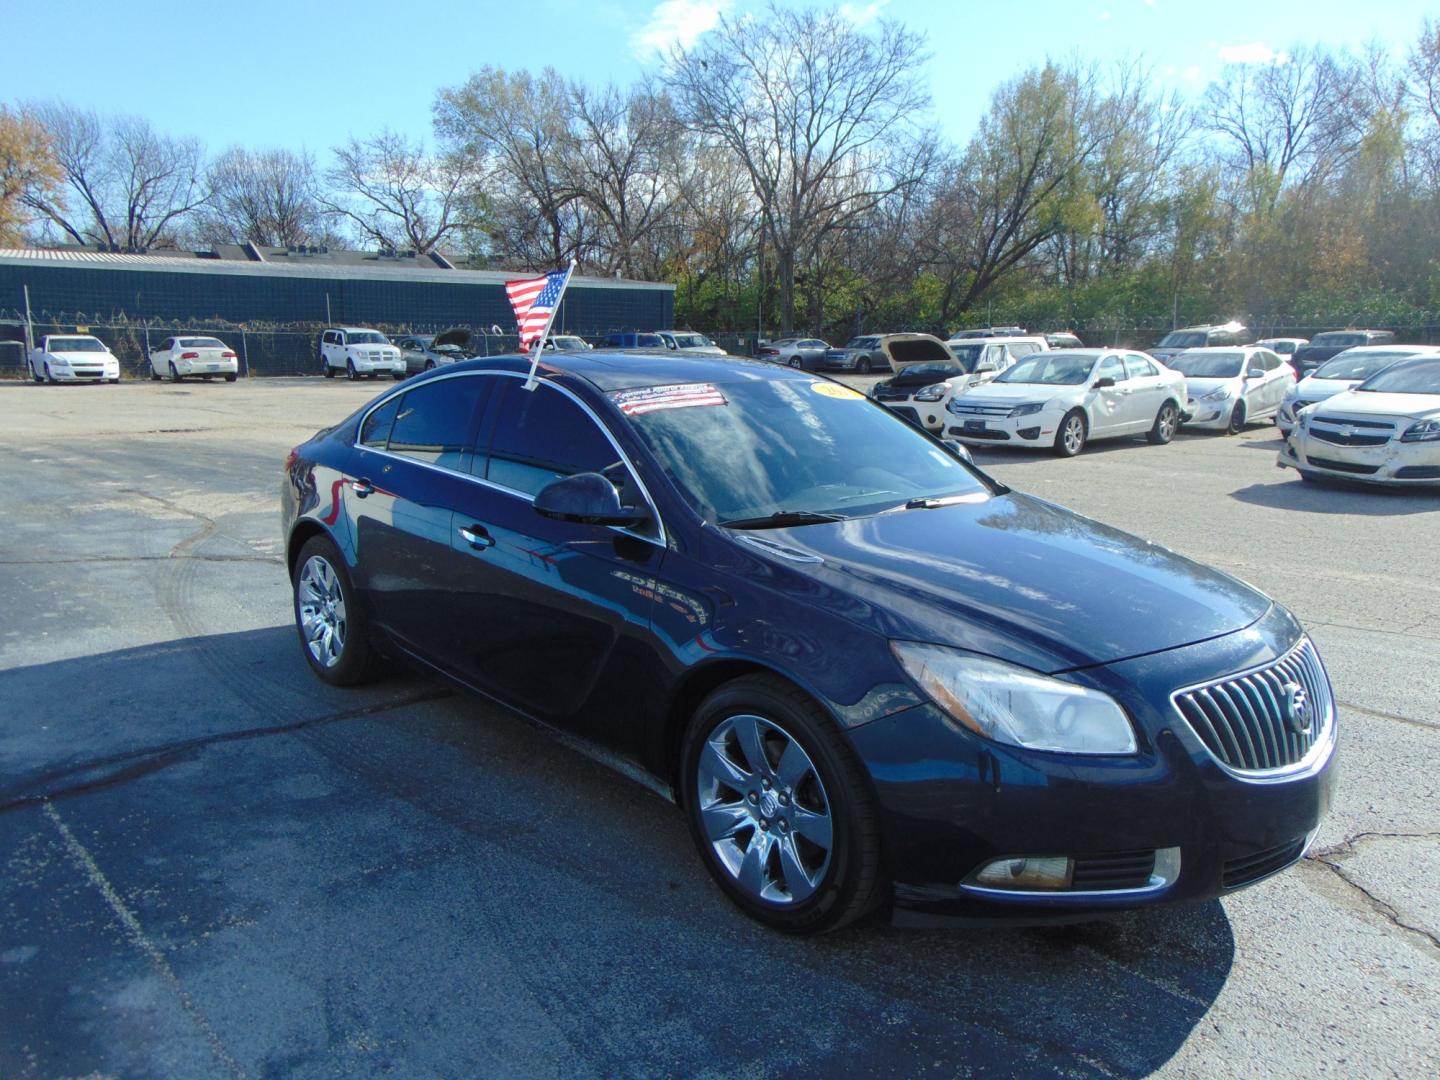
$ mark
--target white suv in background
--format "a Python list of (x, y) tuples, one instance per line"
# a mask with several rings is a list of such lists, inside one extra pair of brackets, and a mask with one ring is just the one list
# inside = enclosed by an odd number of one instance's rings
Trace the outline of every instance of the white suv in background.
[(399, 348), (391, 344), (384, 334), (368, 328), (339, 327), (325, 330), (321, 337), (320, 350), (323, 372), (326, 378), (333, 377), (337, 371), (343, 372), (352, 380), (365, 376), (373, 378), (382, 374), (389, 374), (397, 381), (405, 378), (407, 371), (406, 362)]

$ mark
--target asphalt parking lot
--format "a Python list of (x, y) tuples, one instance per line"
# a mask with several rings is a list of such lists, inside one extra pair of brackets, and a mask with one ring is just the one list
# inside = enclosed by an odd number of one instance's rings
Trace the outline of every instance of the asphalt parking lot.
[(0, 522), (0, 1076), (640, 1076), (644, 1075), (1427, 1076), (1440, 1070), (1440, 589), (1435, 572), (1440, 495), (1314, 487), (1274, 467), (1278, 435), (1266, 425), (1232, 438), (1184, 434), (1167, 448), (1136, 441), (1097, 443), (1076, 459), (981, 450), (976, 459), (1004, 481), (1233, 572), (1291, 606), (1327, 658), (1342, 710), (1338, 799), (1306, 861), (1226, 900), (1067, 929), (900, 931), (875, 918), (822, 940), (793, 940), (759, 929), (726, 903), (695, 858), (680, 814), (653, 794), (512, 717), (413, 674), (348, 692), (323, 685), (306, 670), (293, 634), (276, 493), (286, 450), (392, 384), (312, 380), (52, 387), (0, 382)]

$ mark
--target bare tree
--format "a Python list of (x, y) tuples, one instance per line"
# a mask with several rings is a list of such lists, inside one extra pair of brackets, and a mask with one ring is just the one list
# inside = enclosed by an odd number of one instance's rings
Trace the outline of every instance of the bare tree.
[(556, 266), (582, 254), (587, 242), (588, 218), (572, 173), (579, 149), (570, 126), (571, 88), (556, 71), (547, 68), (539, 77), (485, 66), (459, 87), (441, 91), (434, 108), (435, 128), (451, 153), (464, 162), (475, 179), (485, 178), (492, 229), (504, 248), (533, 268)]
[(205, 202), (208, 195), (203, 179), (203, 150), (198, 140), (161, 136), (146, 120), (135, 117), (106, 117), (59, 102), (27, 106), (27, 112), (46, 128), (71, 196), (72, 209), (39, 191), (26, 197), (27, 205), (77, 242), (144, 247), (172, 237), (182, 220)]
[(1354, 125), (1348, 115), (1351, 66), (1323, 49), (1298, 46), (1264, 64), (1231, 64), (1207, 90), (1204, 105), (1206, 122), (1220, 140), (1227, 163), (1242, 171), (1248, 211), (1263, 216), (1272, 214), (1286, 185), (1306, 186), (1325, 182), (1354, 152), (1358, 141)]
[(409, 249), (422, 253), (432, 252), (446, 238), (475, 226), (466, 198), (467, 170), (451, 155), (427, 156), (422, 142), (411, 143), (407, 138), (388, 129), (366, 140), (353, 139), (333, 151), (337, 162), (327, 175), (333, 194), (322, 201), (325, 208), (350, 224), (362, 237), (388, 250)]
[(206, 173), (211, 199), (200, 215), (199, 235), (211, 242), (241, 243), (247, 241), (262, 245), (285, 246), (314, 242), (326, 236), (326, 225), (319, 197), (313, 157), (283, 149), (253, 151), (234, 145), (211, 161)]
[(772, 4), (761, 17), (725, 18), (690, 51), (673, 51), (665, 79), (685, 124), (728, 150), (747, 176), (777, 263), (781, 331), (794, 329), (796, 263), (831, 231), (841, 230), (898, 191), (919, 181), (912, 146), (920, 136), (917, 120), (929, 104), (921, 79), (922, 37), (884, 20), (876, 37), (861, 31), (838, 10), (786, 10)]

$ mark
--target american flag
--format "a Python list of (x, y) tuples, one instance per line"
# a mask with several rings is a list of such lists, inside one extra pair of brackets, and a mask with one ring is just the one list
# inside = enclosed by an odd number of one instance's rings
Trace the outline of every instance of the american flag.
[(505, 288), (516, 317), (519, 328), (519, 344), (521, 351), (528, 351), (543, 333), (565, 287), (568, 271), (559, 269), (541, 277), (507, 282)]

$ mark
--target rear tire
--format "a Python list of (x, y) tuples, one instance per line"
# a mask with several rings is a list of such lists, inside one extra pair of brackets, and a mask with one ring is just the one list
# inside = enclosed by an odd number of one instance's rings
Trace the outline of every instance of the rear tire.
[(424, 371), (431, 371), (435, 369), (436, 365), (434, 360), (427, 360), (424, 367)]
[(179, 383), (182, 381), (182, 377), (179, 373), (177, 368), (173, 361), (169, 361), (169, 378), (172, 383)]
[(237, 381), (237, 374), (226, 374), (224, 378), (227, 383), (233, 383)]
[(746, 914), (770, 928), (793, 934), (814, 934), (835, 930), (865, 915), (884, 899), (878, 812), (862, 769), (831, 718), (802, 691), (771, 674), (742, 677), (717, 689), (702, 702), (689, 726), (681, 754), (681, 801), (702, 861), (722, 891)]
[(1077, 408), (1066, 414), (1057, 430), (1053, 450), (1057, 456), (1070, 458), (1078, 455), (1085, 447), (1088, 437), (1088, 426), (1084, 412)]
[(788, 362), (788, 366), (798, 369), (802, 369), (802, 362), (799, 356), (792, 356)]
[(323, 376), (327, 379), (333, 378), (335, 374), (335, 370), (328, 360), (322, 358), (322, 364)]
[(1243, 401), (1237, 401), (1234, 406), (1226, 430), (1226, 434), (1233, 435), (1241, 433), (1246, 425), (1246, 409)]
[(161, 381), (161, 377), (160, 372), (156, 371), (152, 362), (150, 365), (150, 374), (149, 376), (151, 381)]
[(329, 536), (313, 536), (302, 548), (296, 560), (292, 590), (293, 610), (301, 651), (312, 671), (325, 682), (339, 686), (356, 685), (373, 679), (379, 666), (371, 644), (368, 619), (358, 599), (339, 551)]
[(1179, 420), (1178, 410), (1173, 402), (1166, 402), (1161, 408), (1147, 437), (1152, 444), (1163, 445), (1171, 442), (1178, 428)]

